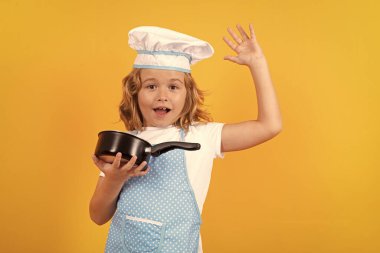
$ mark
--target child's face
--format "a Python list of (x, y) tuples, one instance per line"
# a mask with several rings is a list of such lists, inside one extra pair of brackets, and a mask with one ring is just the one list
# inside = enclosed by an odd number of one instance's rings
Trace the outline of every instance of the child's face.
[(143, 123), (145, 127), (165, 127), (174, 124), (178, 118), (184, 106), (186, 97), (186, 89), (184, 79), (185, 73), (171, 70), (143, 69), (140, 74), (142, 85), (140, 90), (138, 93), (138, 102), (140, 110), (143, 116)]

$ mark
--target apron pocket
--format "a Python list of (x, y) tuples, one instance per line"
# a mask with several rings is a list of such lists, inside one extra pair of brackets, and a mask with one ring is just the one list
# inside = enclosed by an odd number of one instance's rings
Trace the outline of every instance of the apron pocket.
[(125, 219), (124, 232), (124, 243), (127, 250), (134, 253), (141, 252), (154, 252), (160, 247), (163, 240), (164, 234), (164, 224), (160, 222), (147, 219), (130, 216), (126, 215)]

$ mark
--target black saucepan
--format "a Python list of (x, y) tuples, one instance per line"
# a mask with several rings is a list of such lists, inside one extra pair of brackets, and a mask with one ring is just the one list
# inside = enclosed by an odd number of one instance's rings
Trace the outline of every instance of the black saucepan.
[[(99, 132), (98, 136), (98, 140), (95, 152), (96, 156), (106, 162), (112, 163), (116, 154), (121, 151), (122, 155), (122, 162), (126, 162), (131, 159), (133, 155), (137, 156), (136, 165), (140, 164), (144, 161), (149, 162), (151, 156), (158, 156), (163, 153), (177, 148), (181, 149), (190, 150), (199, 150), (201, 146), (199, 143), (177, 142), (164, 142), (159, 144), (153, 145), (146, 141), (140, 138), (130, 134), (123, 132), (109, 130), (105, 131)], [(148, 167), (145, 165), (144, 170)]]

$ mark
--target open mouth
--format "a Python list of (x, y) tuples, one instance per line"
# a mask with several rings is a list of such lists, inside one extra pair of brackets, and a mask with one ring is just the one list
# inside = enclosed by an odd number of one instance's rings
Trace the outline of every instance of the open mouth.
[(171, 111), (171, 109), (164, 107), (159, 107), (152, 109), (157, 113), (161, 114), (165, 114)]

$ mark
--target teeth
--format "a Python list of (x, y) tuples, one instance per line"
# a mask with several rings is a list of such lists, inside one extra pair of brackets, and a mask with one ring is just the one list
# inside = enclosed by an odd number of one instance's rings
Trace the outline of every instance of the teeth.
[(153, 110), (163, 110), (167, 111), (171, 110), (165, 107), (158, 107)]

